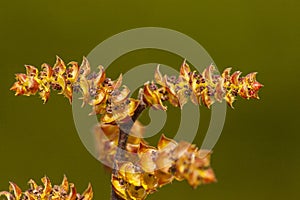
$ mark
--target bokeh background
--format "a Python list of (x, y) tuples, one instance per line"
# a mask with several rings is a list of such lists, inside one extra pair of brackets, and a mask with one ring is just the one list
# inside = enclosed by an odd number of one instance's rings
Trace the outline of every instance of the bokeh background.
[[(299, 97), (300, 7), (300, 2), (296, 0), (248, 1), (243, 0), (193, 1), (188, 0), (140, 1), (135, 0), (115, 1), (88, 0), (84, 1), (70, 0), (60, 1), (56, 0), (46, 1), (29, 0), (25, 1), (2, 1), (0, 7), (0, 36), (1, 80), (0, 89), (1, 93), (0, 128), (0, 190), (8, 189), (8, 181), (14, 181), (23, 189), (27, 188), (26, 182), (31, 178), (38, 180), (45, 175), (49, 176), (53, 183), (60, 183), (64, 174), (77, 186), (78, 191), (82, 192), (86, 188), (88, 181), (92, 183), (96, 200), (110, 198), (110, 177), (96, 159), (90, 155), (81, 142), (74, 126), (71, 109), (67, 99), (55, 94), (45, 106), (38, 97), (15, 97), (9, 89), (13, 83), (15, 73), (24, 71), (24, 64), (39, 66), (44, 62), (53, 64), (57, 54), (67, 62), (73, 60), (81, 62), (82, 56), (86, 55), (98, 44), (110, 36), (128, 29), (147, 26), (165, 27), (179, 31), (195, 39), (208, 51), (221, 71), (228, 65), (245, 73), (258, 70), (258, 80), (265, 85), (260, 94), (261, 100), (238, 100), (235, 104), (235, 110), (228, 109), (226, 121), (221, 137), (214, 149), (212, 164), (218, 179), (218, 183), (199, 187), (195, 190), (191, 189), (186, 182), (176, 182), (162, 188), (147, 199), (151, 200), (172, 199), (212, 199), (249, 200), (284, 199), (295, 200), (300, 198), (299, 189), (300, 174), (299, 169), (300, 159), (299, 138)], [(156, 50), (142, 50), (129, 53), (119, 58), (110, 67), (108, 72), (113, 78), (136, 65), (151, 62), (165, 63), (177, 69), (181, 65), (182, 59), (170, 53)], [(201, 120), (199, 133), (194, 142), (200, 146), (209, 121), (210, 111), (201, 107)], [(175, 114), (170, 117), (162, 131), (171, 136), (176, 130), (176, 110), (170, 109)], [(147, 114), (142, 118), (147, 124)]]

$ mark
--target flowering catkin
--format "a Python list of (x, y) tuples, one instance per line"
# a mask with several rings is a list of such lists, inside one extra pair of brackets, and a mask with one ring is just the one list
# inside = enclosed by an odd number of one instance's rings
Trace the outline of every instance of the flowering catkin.
[(215, 102), (221, 102), (223, 99), (232, 107), (237, 96), (247, 99), (253, 98), (258, 99), (258, 91), (263, 85), (256, 81), (256, 72), (250, 73), (244, 77), (241, 77), (241, 72), (237, 71), (230, 75), (231, 68), (226, 68), (220, 76), (213, 65), (209, 66), (201, 73), (191, 70), (188, 64), (184, 62), (180, 69), (179, 77), (162, 75), (159, 70), (159, 65), (157, 68), (154, 75), (155, 82), (146, 82), (140, 91), (138, 99), (129, 98), (130, 90), (125, 85), (121, 89), (122, 81), (122, 75), (115, 81), (107, 78), (103, 67), (99, 66), (99, 73), (91, 72), (88, 61), (85, 57), (79, 68), (78, 62), (70, 62), (67, 68), (61, 58), (57, 57), (56, 64), (52, 67), (47, 64), (43, 64), (40, 72), (33, 66), (26, 65), (26, 74), (16, 74), (16, 81), (10, 89), (15, 91), (15, 95), (24, 95), (29, 96), (38, 93), (44, 102), (48, 101), (51, 89), (58, 91), (66, 97), (72, 102), (73, 92), (81, 92), (82, 95), (83, 105), (89, 103), (93, 108), (92, 114), (102, 114), (104, 118), (100, 121), (107, 123), (123, 120), (128, 116), (132, 116), (139, 103), (142, 101), (153, 108), (156, 109), (166, 110), (168, 108), (162, 103), (167, 100), (174, 106), (182, 107), (189, 99), (196, 105), (203, 103), (208, 109)]
[(87, 189), (81, 194), (77, 193), (76, 189), (73, 183), (69, 183), (65, 175), (61, 184), (62, 185), (54, 185), (53, 188), (49, 178), (45, 176), (41, 180), (44, 186), (40, 186), (35, 183), (35, 181), (31, 180), (28, 183), (30, 187), (29, 189), (23, 192), (22, 191), (15, 183), (10, 182), (10, 192), (4, 191), (0, 192), (0, 196), (4, 195), (9, 200), (50, 200), (48, 199), (57, 200), (92, 200), (93, 198), (93, 193), (91, 185), (89, 184)]
[[(144, 95), (144, 100), (155, 108), (166, 110), (166, 108), (162, 103), (162, 101), (167, 100), (174, 106), (179, 106), (182, 108), (185, 103), (190, 99), (196, 105), (203, 103), (208, 109), (215, 101), (221, 102), (224, 98), (228, 104), (232, 107), (237, 95), (247, 99), (254, 98), (258, 99), (258, 91), (263, 85), (256, 81), (256, 73), (250, 73), (244, 77), (240, 77), (241, 72), (237, 71), (230, 75), (231, 68), (226, 68), (220, 76), (213, 65), (206, 68), (201, 74), (196, 71), (192, 72), (188, 64), (185, 61), (180, 68), (180, 73), (178, 77), (172, 76), (170, 77), (166, 75), (162, 76), (159, 70), (159, 65), (157, 68), (154, 75), (156, 84), (152, 82), (153, 83), (146, 83), (143, 91)], [(156, 85), (162, 86), (160, 88)]]
[(118, 195), (127, 200), (141, 200), (146, 198), (148, 194), (155, 192), (159, 188), (170, 183), (175, 179), (179, 181), (186, 180), (194, 188), (201, 184), (205, 184), (215, 182), (216, 180), (214, 173), (210, 165), (210, 151), (200, 150), (194, 145), (184, 142), (177, 143), (173, 140), (167, 138), (163, 135), (158, 143), (157, 148), (148, 145), (141, 142), (137, 150), (136, 159), (126, 161), (118, 162), (118, 174), (112, 176), (112, 184), (114, 189)]

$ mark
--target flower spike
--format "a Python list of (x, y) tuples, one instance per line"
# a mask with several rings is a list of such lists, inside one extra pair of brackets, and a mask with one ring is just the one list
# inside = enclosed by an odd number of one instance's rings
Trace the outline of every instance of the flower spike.
[[(188, 64), (184, 61), (180, 69), (180, 73), (178, 77), (173, 76), (169, 77), (167, 75), (163, 76), (160, 72), (158, 66), (155, 72), (154, 78), (157, 84), (161, 86), (161, 89), (156, 86), (156, 90), (161, 92), (160, 99), (163, 101), (168, 100), (173, 105), (183, 107), (189, 98), (195, 105), (203, 103), (206, 107), (210, 108), (213, 103), (218, 102), (222, 102), (223, 98), (232, 107), (237, 95), (247, 99), (253, 98), (258, 99), (258, 91), (263, 85), (256, 81), (256, 73), (251, 73), (244, 77), (240, 77), (241, 72), (237, 71), (230, 75), (231, 68), (226, 68), (220, 76), (214, 66), (215, 65), (210, 65), (201, 73), (194, 71), (192, 72)], [(151, 94), (147, 99), (155, 99), (156, 94)], [(155, 101), (159, 103), (159, 100)]]
[(4, 191), (0, 192), (0, 196), (5, 196), (9, 200), (47, 200), (51, 199), (60, 200), (73, 200), (77, 199), (86, 200), (92, 200), (93, 198), (93, 193), (91, 185), (89, 184), (87, 189), (84, 191), (82, 195), (76, 192), (75, 186), (71, 183), (69, 184), (67, 179), (65, 175), (61, 185), (60, 186), (56, 185), (52, 186), (49, 178), (45, 176), (41, 179), (43, 184), (43, 186), (39, 186), (32, 180), (31, 180), (27, 183), (30, 185), (30, 189), (29, 189), (24, 192), (22, 192), (20, 188), (14, 183), (10, 182), (10, 186), (9, 189), (11, 192)]
[(195, 71), (191, 71), (191, 69), (185, 60), (181, 66), (179, 77), (162, 75), (158, 66), (154, 74), (154, 78), (155, 82), (146, 82), (140, 91), (138, 100), (129, 97), (130, 91), (126, 86), (120, 89), (122, 82), (122, 75), (114, 81), (107, 77), (103, 66), (98, 67), (99, 73), (91, 72), (89, 61), (84, 57), (82, 63), (79, 68), (78, 63), (73, 61), (66, 66), (62, 59), (57, 56), (56, 62), (53, 67), (47, 64), (43, 64), (40, 72), (34, 66), (26, 65), (26, 74), (16, 74), (16, 81), (10, 89), (15, 91), (15, 95), (24, 95), (28, 96), (36, 94), (38, 92), (44, 103), (48, 101), (51, 90), (56, 90), (68, 98), (72, 103), (73, 92), (81, 92), (82, 106), (86, 104), (91, 105), (93, 109), (91, 114), (102, 114), (101, 122), (110, 123), (120, 122), (126, 120), (133, 115), (138, 106), (141, 102), (155, 109), (165, 110), (168, 108), (162, 102), (169, 101), (173, 106), (183, 108), (189, 98), (195, 105), (202, 104), (210, 109), (212, 103), (225, 101), (232, 107), (235, 100), (238, 95), (246, 99), (254, 98), (258, 99), (258, 92), (263, 85), (256, 81), (256, 73), (251, 73), (241, 78), (241, 72), (237, 71), (230, 75), (231, 68), (226, 68), (220, 76), (213, 65), (208, 66), (201, 74)]
[(186, 142), (177, 143), (163, 135), (158, 143), (158, 148), (147, 145), (141, 142), (138, 151), (138, 157), (137, 162), (134, 163), (129, 160), (118, 164), (118, 175), (113, 175), (111, 181), (114, 189), (119, 196), (126, 200), (137, 199), (145, 199), (149, 193), (150, 194), (156, 191), (161, 187), (167, 184), (172, 183), (175, 179), (180, 181), (187, 180), (190, 185), (195, 188), (199, 185), (215, 182), (216, 180), (214, 173), (210, 166), (210, 159), (211, 151), (200, 150), (193, 145)]

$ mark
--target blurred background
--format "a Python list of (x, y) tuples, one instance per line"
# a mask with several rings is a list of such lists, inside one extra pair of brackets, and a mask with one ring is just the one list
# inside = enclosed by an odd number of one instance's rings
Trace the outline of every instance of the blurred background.
[[(220, 70), (230, 66), (246, 74), (252, 71), (258, 71), (258, 80), (266, 86), (260, 92), (260, 100), (244, 100), (238, 99), (235, 103), (235, 109), (228, 108), (225, 125), (221, 136), (213, 151), (212, 164), (218, 179), (218, 183), (202, 186), (194, 190), (185, 182), (175, 182), (162, 188), (156, 193), (149, 196), (148, 200), (174, 199), (201, 199), (212, 200), (227, 199), (234, 200), (299, 199), (300, 159), (299, 140), (300, 136), (296, 126), (299, 122), (299, 82), (300, 22), (300, 2), (296, 0), (250, 1), (235, 0), (201, 1), (176, 1), (172, 0), (156, 1), (139, 1), (135, 0), (113, 1), (88, 0), (84, 1), (70, 0), (60, 1), (56, 0), (42, 1), (26, 0), (28, 1), (2, 1), (0, 8), (0, 45), (1, 68), (0, 153), (0, 190), (7, 190), (9, 181), (15, 182), (23, 189), (27, 188), (27, 181), (32, 178), (38, 181), (44, 175), (49, 176), (53, 183), (60, 183), (65, 173), (76, 186), (79, 192), (83, 192), (90, 181), (93, 186), (95, 199), (110, 199), (110, 175), (106, 173), (101, 164), (83, 146), (76, 131), (72, 117), (72, 108), (67, 100), (60, 95), (53, 94), (45, 106), (38, 97), (15, 97), (9, 89), (14, 81), (14, 74), (25, 71), (24, 64), (39, 66), (45, 62), (53, 65), (57, 54), (66, 62), (73, 60), (80, 62), (96, 45), (113, 35), (129, 29), (148, 26), (163, 27), (182, 32), (199, 42), (209, 53)], [(183, 59), (171, 53), (157, 50), (139, 50), (126, 54), (118, 59), (109, 67), (108, 74), (113, 78), (137, 65), (150, 62), (163, 63), (178, 69)], [(199, 132), (194, 142), (200, 146), (209, 122), (210, 112), (207, 108), (201, 107), (201, 120)], [(176, 114), (180, 111), (170, 108), (168, 112), (175, 113), (168, 120), (162, 131), (170, 137), (176, 130)], [(145, 114), (142, 119), (146, 124), (149, 120)]]

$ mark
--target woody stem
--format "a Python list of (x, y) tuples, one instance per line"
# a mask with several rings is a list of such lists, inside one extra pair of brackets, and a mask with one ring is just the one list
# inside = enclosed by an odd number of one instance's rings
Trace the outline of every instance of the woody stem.
[[(128, 138), (128, 136), (132, 127), (133, 127), (134, 123), (146, 107), (146, 105), (142, 102), (140, 102), (140, 103), (136, 110), (134, 114), (128, 122), (124, 123), (119, 125), (119, 131), (118, 146), (114, 161), (114, 166), (112, 172), (112, 176), (115, 175), (117, 175), (118, 171), (117, 166), (117, 162), (122, 160), (123, 157), (124, 159), (124, 153), (126, 150), (126, 146)], [(119, 197), (115, 192), (113, 188), (112, 189), (111, 196), (111, 200), (123, 200), (123, 198)]]

